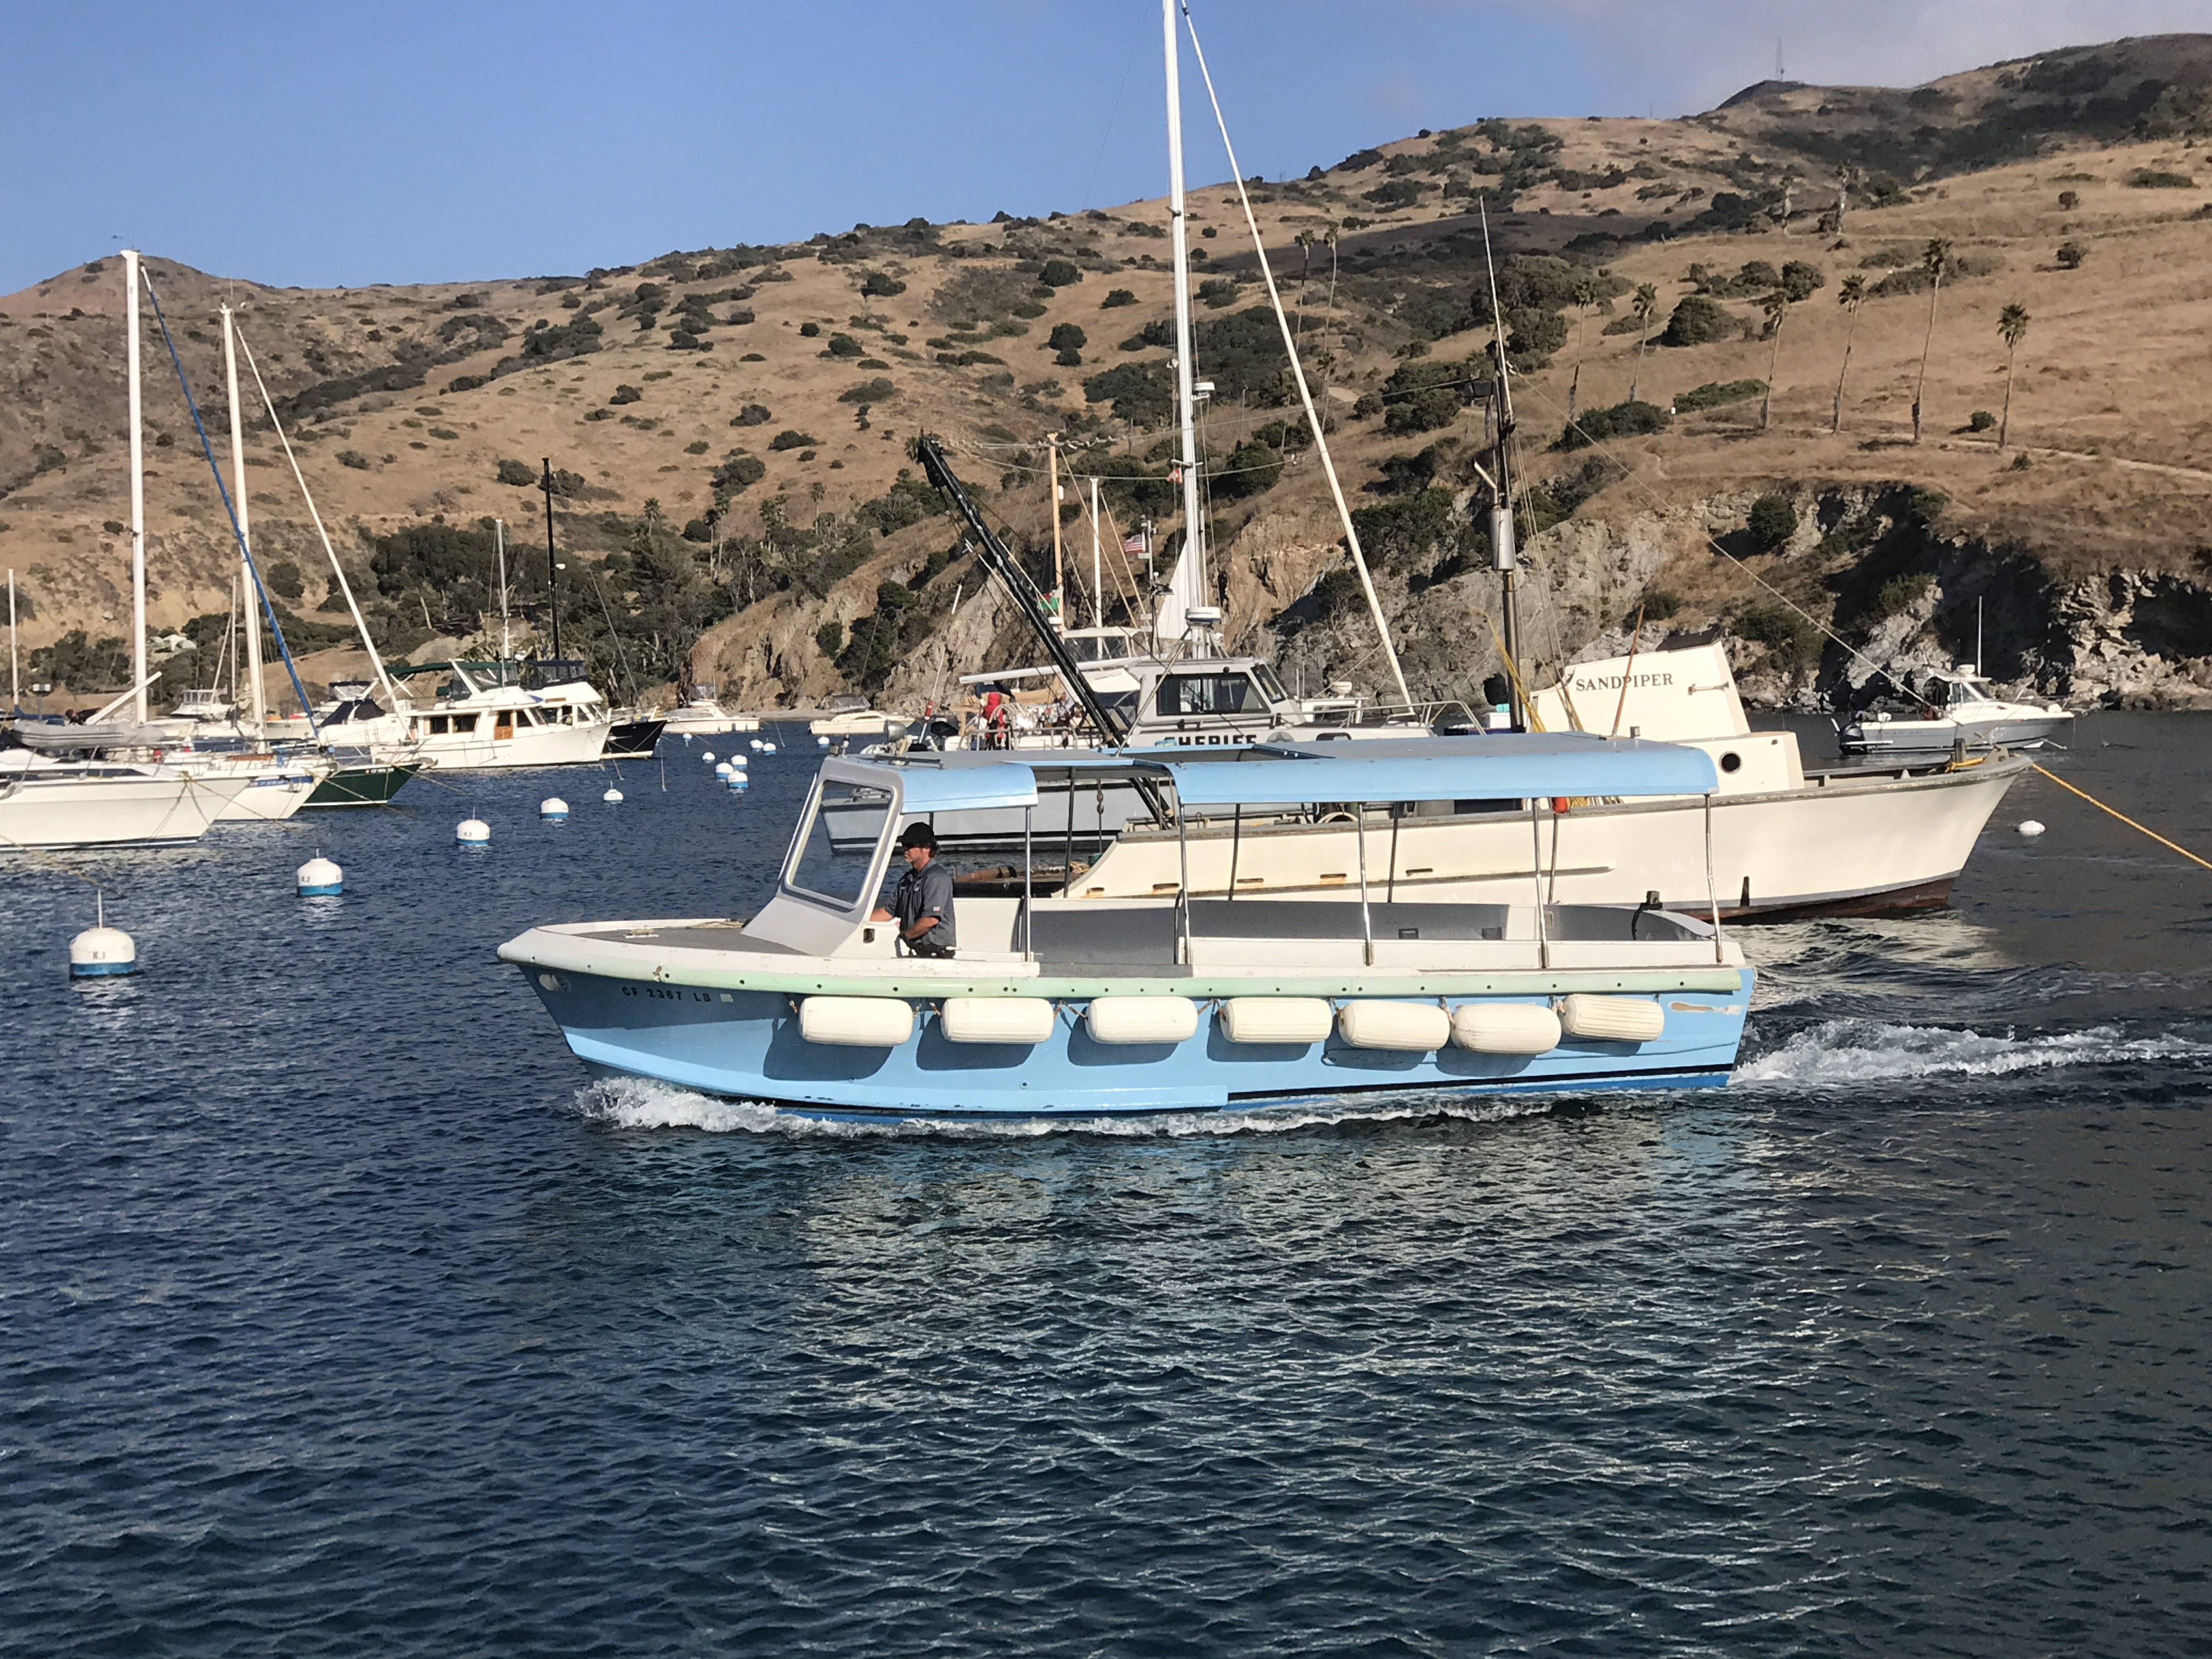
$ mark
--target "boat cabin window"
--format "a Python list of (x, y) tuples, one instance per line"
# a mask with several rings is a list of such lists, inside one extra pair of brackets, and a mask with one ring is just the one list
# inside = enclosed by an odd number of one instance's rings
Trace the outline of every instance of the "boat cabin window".
[(473, 713), (452, 715), (453, 731), (458, 733), (473, 732), (477, 728), (478, 715)]
[(437, 735), (448, 734), (451, 718), (446, 715), (433, 715), (428, 718), (428, 730), (431, 734)]
[(1254, 676), (1263, 693), (1273, 702), (1281, 703), (1291, 702), (1290, 695), (1271, 667), (1264, 664), (1255, 666)]
[(1157, 709), (1163, 717), (1224, 714), (1264, 714), (1269, 711), (1265, 699), (1245, 673), (1218, 674), (1171, 674), (1162, 678)]
[(1978, 688), (1966, 681), (1948, 682), (1948, 702), (1954, 707), (1988, 701)]
[(791, 889), (846, 908), (860, 902), (890, 815), (891, 794), (886, 788), (827, 778), (822, 781), (812, 808), (794, 841), (787, 861), (785, 882)]

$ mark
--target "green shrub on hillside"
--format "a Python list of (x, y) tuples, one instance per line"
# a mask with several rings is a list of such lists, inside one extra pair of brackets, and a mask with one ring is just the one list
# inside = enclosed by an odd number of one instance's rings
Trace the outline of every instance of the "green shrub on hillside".
[(1723, 406), (1762, 396), (1766, 391), (1765, 382), (1757, 379), (1744, 379), (1726, 382), (1706, 383), (1675, 397), (1673, 405), (1676, 413), (1686, 413)]
[(865, 276), (860, 285), (860, 292), (863, 297), (890, 297), (906, 292), (907, 284), (881, 271), (870, 271)]
[(534, 487), (538, 483), (539, 474), (528, 465), (519, 460), (503, 459), (498, 463), (496, 471), (497, 482), (504, 485), (524, 488)]
[(1637, 400), (1583, 412), (1576, 424), (1566, 427), (1553, 447), (1566, 452), (1589, 447), (1593, 442), (1661, 431), (1668, 425), (1669, 418), (1666, 411), (1649, 403)]
[(873, 404), (888, 401), (897, 396), (896, 385), (887, 378), (877, 378), (857, 385), (840, 393), (838, 400), (842, 402)]
[(1820, 659), (1822, 637), (1819, 630), (1796, 611), (1778, 605), (1753, 605), (1738, 614), (1731, 627), (1740, 637), (1768, 646), (1770, 662), (1784, 672), (1796, 673), (1816, 665)]
[(1133, 306), (1137, 303), (1137, 298), (1133, 291), (1124, 289), (1115, 289), (1109, 291), (1102, 303), (1101, 309), (1120, 308)]
[(768, 423), (773, 417), (770, 410), (764, 405), (756, 403), (744, 404), (738, 413), (732, 417), (729, 424), (734, 427), (752, 427)]
[(1474, 375), (1468, 363), (1424, 358), (1404, 362), (1381, 387), (1386, 430), (1394, 433), (1418, 433), (1447, 427), (1459, 417)]
[(766, 465), (759, 459), (741, 449), (732, 451), (710, 476), (710, 484), (718, 495), (736, 495), (766, 477)]
[(1282, 476), (1284, 459), (1276, 451), (1255, 440), (1239, 444), (1231, 453), (1221, 469), (1212, 475), (1212, 492), (1217, 499), (1237, 500), (1255, 497), (1273, 488)]
[(794, 429), (787, 428), (777, 434), (767, 444), (771, 452), (783, 452), (815, 447), (820, 442), (817, 439)]
[(1869, 613), (1869, 620), (1877, 623), (1901, 613), (1919, 603), (1936, 586), (1935, 576), (1927, 573), (1911, 573), (1891, 579), (1877, 591)]
[(1086, 401), (1092, 403), (1111, 402), (1115, 417), (1139, 425), (1150, 425), (1165, 420), (1172, 409), (1174, 392), (1167, 366), (1164, 362), (1124, 363), (1083, 380)]
[(1758, 496), (1749, 510), (1746, 526), (1755, 544), (1764, 551), (1777, 551), (1787, 544), (1797, 530), (1798, 518), (1795, 507), (1789, 496), (1775, 491)]
[(1054, 258), (1046, 261), (1037, 274), (1037, 281), (1047, 288), (1058, 289), (1076, 284), (1083, 279), (1083, 271), (1066, 259)]
[(1668, 347), (1688, 347), (1738, 337), (1741, 330), (1736, 319), (1715, 301), (1696, 294), (1684, 297), (1677, 305), (1657, 343)]
[(2194, 188), (2194, 179), (2189, 175), (2166, 170), (2144, 167), (2132, 170), (2125, 181), (2130, 186), (2138, 188)]

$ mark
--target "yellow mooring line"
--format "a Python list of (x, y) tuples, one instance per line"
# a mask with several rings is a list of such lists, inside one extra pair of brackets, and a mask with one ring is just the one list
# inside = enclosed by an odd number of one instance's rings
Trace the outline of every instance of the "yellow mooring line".
[(2172, 851), (2203, 867), (2212, 871), (2212, 863), (2160, 835), (2036, 763), (2030, 761), (2031, 767), (2043, 776)]

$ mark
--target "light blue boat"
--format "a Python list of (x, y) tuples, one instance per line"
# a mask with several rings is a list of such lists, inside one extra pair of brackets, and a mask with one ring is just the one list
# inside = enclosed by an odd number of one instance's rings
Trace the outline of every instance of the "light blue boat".
[[(753, 918), (570, 923), (531, 929), (499, 951), (525, 971), (574, 1054), (595, 1074), (645, 1078), (822, 1117), (1063, 1118), (1237, 1110), (1365, 1097), (1699, 1087), (1725, 1084), (1738, 1051), (1754, 975), (1716, 921), (1639, 904), (1547, 904), (1540, 832), (1532, 812), (1528, 885), (1518, 902), (1392, 903), (1369, 892), (1364, 829), (1342, 900), (1187, 899), (1178, 889), (1146, 899), (962, 896), (954, 905), (960, 951), (950, 960), (903, 955), (895, 925), (872, 921), (902, 827), (937, 812), (1036, 805), (1033, 769), (1014, 757), (984, 764), (833, 759), (823, 764), (769, 901)], [(1425, 743), (1419, 757), (1255, 749), (1229, 757), (1140, 762), (1145, 781), (1175, 818), (1286, 799), (1347, 804), (1711, 794), (1718, 781), (1710, 757), (1671, 745), (1558, 733)], [(876, 825), (862, 848), (849, 832), (858, 817)], [(1623, 871), (1625, 900), (1645, 884)]]

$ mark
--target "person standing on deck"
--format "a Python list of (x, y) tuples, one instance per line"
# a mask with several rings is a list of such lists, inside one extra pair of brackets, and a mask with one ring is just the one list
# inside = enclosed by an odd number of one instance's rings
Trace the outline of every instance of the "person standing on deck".
[(898, 843), (909, 867), (894, 889), (890, 909), (876, 909), (871, 919), (877, 921), (896, 921), (902, 939), (913, 956), (947, 958), (954, 955), (957, 943), (951, 872), (935, 861), (936, 837), (929, 824), (916, 822), (903, 831)]

